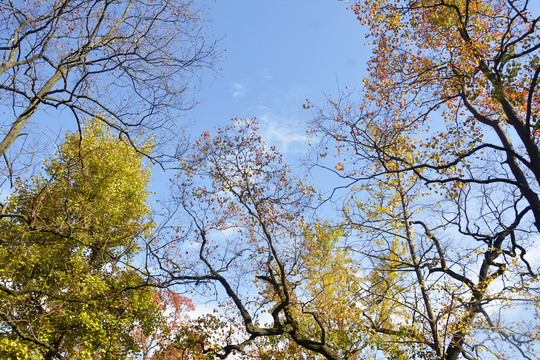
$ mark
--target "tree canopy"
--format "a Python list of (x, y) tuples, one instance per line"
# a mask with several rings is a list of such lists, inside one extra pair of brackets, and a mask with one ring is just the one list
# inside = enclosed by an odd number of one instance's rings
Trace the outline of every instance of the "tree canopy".
[(17, 182), (15, 191), (7, 200), (2, 214), (0, 236), (0, 257), (2, 262), (0, 299), (1, 305), (0, 352), (4, 358), (30, 359), (37, 358), (51, 359), (60, 358), (94, 359), (98, 354), (103, 359), (121, 358), (138, 349), (131, 335), (136, 326), (148, 332), (160, 325), (160, 313), (146, 277), (132, 262), (141, 245), (140, 239), (149, 235), (153, 227), (147, 203), (149, 168), (142, 163), (142, 157), (131, 146), (112, 136), (109, 130), (97, 120), (85, 122), (82, 134), (69, 133), (53, 158), (46, 161), (42, 174), (35, 174), (30, 180)]
[[(234, 119), (230, 125), (207, 131), (176, 156), (169, 200), (157, 205), (169, 211), (158, 228), (151, 219), (147, 185), (150, 172), (144, 157), (159, 148), (153, 132), (169, 120), (162, 111), (178, 93), (174, 77), (191, 62), (176, 62), (164, 25), (191, 19), (188, 4), (164, 1), (64, 1), (27, 4), (24, 12), (12, 2), (0, 6), (15, 39), (6, 43), (3, 69), (16, 75), (11, 83), (4, 79), (0, 89), (11, 92), (16, 116), (5, 135), (8, 147), (37, 105), (67, 106), (77, 113), (97, 116), (84, 122), (79, 132), (69, 133), (53, 158), (45, 161), (42, 173), (17, 181), (0, 214), (0, 258), (6, 265), (0, 272), (0, 354), (13, 358), (78, 358), (213, 359), (217, 358), (304, 359), (429, 359), (438, 360), (512, 358), (537, 359), (540, 348), (540, 308), (538, 246), (540, 226), (539, 78), (540, 18), (532, 14), (529, 0), (358, 0), (349, 8), (370, 31), (367, 37), (373, 52), (361, 90), (342, 89), (324, 105), (308, 101), (303, 106), (313, 114), (307, 130), (310, 148), (306, 174), (287, 165), (278, 150), (264, 141), (256, 120)], [(121, 86), (127, 75), (135, 102), (111, 109), (81, 90), (95, 73), (97, 68), (107, 91)], [(214, 313), (194, 319), (186, 315), (197, 300), (216, 308)], [(17, 66), (26, 69), (49, 68), (49, 77), (35, 77), (22, 83)], [(59, 51), (60, 35), (72, 34), (76, 50)], [(204, 52), (194, 54), (193, 64), (204, 64)], [(83, 23), (82, 35), (68, 26)], [(14, 60), (24, 50), (30, 55)]]

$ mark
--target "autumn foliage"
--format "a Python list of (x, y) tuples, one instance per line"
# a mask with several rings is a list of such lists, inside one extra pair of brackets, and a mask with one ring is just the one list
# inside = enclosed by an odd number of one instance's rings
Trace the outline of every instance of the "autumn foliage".
[(120, 358), (139, 349), (132, 335), (137, 323), (140, 331), (149, 332), (160, 324), (159, 309), (154, 301), (149, 279), (133, 265), (133, 260), (140, 248), (141, 240), (148, 236), (153, 227), (146, 201), (148, 194), (146, 187), (150, 172), (142, 162), (142, 156), (111, 133), (97, 121), (87, 121), (81, 133), (69, 133), (53, 158), (45, 162), (43, 172), (26, 181), (17, 183), (14, 194), (7, 199), (1, 221), (0, 259), (4, 265), (0, 273), (1, 289), (0, 295), (2, 327), (0, 333), (0, 353), (2, 358), (33, 359), (37, 358), (50, 359), (57, 358), (92, 359), (96, 356), (107, 358)]
[[(310, 145), (307, 176), (287, 165), (278, 150), (264, 142), (256, 120), (234, 119), (228, 126), (205, 132), (177, 157), (170, 198), (160, 203), (160, 227), (151, 220), (146, 187), (149, 173), (142, 156), (154, 149), (150, 142), (133, 143), (133, 137), (114, 137), (102, 122), (88, 121), (79, 133), (69, 134), (54, 158), (45, 162), (44, 173), (19, 182), (1, 212), (0, 257), (7, 266), (0, 273), (0, 355), (22, 358), (80, 358), (209, 359), (224, 358), (279, 360), (425, 359), (429, 360), (538, 358), (540, 335), (539, 263), (537, 257), (540, 226), (539, 78), (540, 18), (533, 14), (528, 0), (360, 0), (349, 8), (369, 30), (367, 40), (373, 52), (360, 92), (342, 89), (325, 104), (305, 103), (314, 116), (307, 129)], [(198, 317), (192, 316), (198, 302), (214, 310)]]

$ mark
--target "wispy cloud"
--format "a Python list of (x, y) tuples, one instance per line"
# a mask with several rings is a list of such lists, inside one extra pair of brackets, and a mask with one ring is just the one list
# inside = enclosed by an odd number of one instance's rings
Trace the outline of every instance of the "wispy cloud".
[(238, 98), (246, 95), (247, 90), (246, 86), (238, 82), (234, 82), (232, 85), (232, 94), (234, 99), (236, 99)]
[(275, 146), (283, 154), (294, 152), (304, 152), (307, 148), (307, 137), (304, 131), (297, 121), (293, 119), (288, 119), (270, 114), (257, 115), (257, 117), (261, 126), (262, 137), (267, 143)]

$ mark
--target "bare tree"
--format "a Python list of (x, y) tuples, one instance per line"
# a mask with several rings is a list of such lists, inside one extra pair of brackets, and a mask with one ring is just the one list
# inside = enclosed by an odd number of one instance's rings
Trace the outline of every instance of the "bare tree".
[[(152, 255), (169, 285), (193, 286), (196, 290), (212, 294), (229, 312), (227, 318), (236, 334), (217, 345), (207, 338), (196, 344), (203, 353), (213, 354), (214, 358), (226, 358), (233, 354), (250, 358), (261, 358), (275, 349), (284, 350), (281, 358), (308, 359), (352, 359), (366, 345), (358, 340), (365, 326), (355, 321), (358, 316), (347, 290), (355, 281), (351, 261), (346, 253), (335, 247), (342, 234), (324, 223), (310, 222), (308, 215), (314, 189), (291, 175), (290, 170), (275, 149), (266, 145), (257, 133), (256, 123), (241, 120), (231, 126), (217, 130), (217, 135), (203, 134), (181, 161), (181, 170), (173, 186), (175, 191), (172, 201), (177, 205), (180, 225), (174, 227), (172, 236), (162, 239), (161, 247), (154, 246)], [(341, 321), (348, 315), (350, 322)]]
[(0, 155), (5, 156), (6, 152), (21, 134), (24, 126), (41, 108), (70, 109), (78, 124), (82, 118), (97, 117), (126, 138), (133, 146), (136, 138), (174, 134), (176, 111), (192, 107), (193, 101), (186, 98), (190, 82), (201, 68), (213, 66), (214, 44), (205, 41), (202, 13), (188, 0), (7, 0), (0, 3), (0, 106), (5, 114), (0, 123)]

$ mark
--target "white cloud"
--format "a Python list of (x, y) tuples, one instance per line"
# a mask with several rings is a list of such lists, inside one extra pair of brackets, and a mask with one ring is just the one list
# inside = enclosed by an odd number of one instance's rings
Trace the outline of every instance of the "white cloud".
[(187, 313), (187, 316), (192, 320), (202, 317), (209, 314), (215, 314), (217, 310), (218, 311), (219, 311), (219, 307), (217, 305), (215, 306), (203, 303), (199, 303), (201, 304), (195, 304), (195, 309)]
[(233, 98), (238, 99), (236, 98), (242, 97), (246, 95), (247, 89), (244, 85), (238, 82), (234, 82), (232, 85), (232, 92)]
[(533, 239), (532, 244), (526, 249), (527, 251), (525, 257), (529, 262), (531, 266), (535, 267), (536, 268), (540, 268), (540, 236), (535, 236)]
[(277, 150), (283, 154), (291, 152), (303, 152), (307, 147), (307, 137), (304, 131), (297, 121), (284, 118), (270, 114), (266, 114), (257, 116), (261, 126), (262, 138), (269, 144), (276, 146)]

